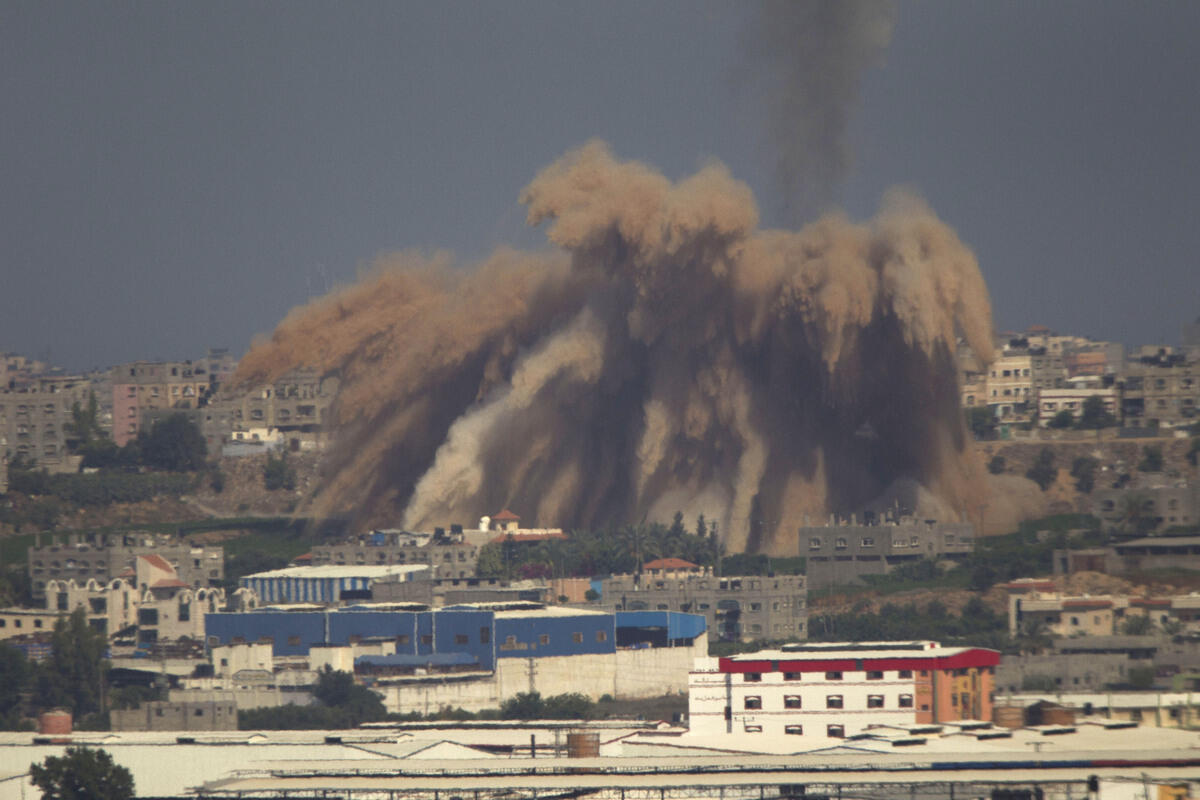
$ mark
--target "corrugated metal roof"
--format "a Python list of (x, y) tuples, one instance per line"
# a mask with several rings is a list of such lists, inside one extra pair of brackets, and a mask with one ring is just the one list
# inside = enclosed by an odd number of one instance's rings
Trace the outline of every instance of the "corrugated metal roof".
[(375, 578), (426, 571), (429, 569), (428, 565), (410, 565), (338, 565), (296, 566), (267, 571), (244, 576), (242, 580), (272, 578), (300, 578), (307, 579), (330, 578), (349, 578), (354, 577)]

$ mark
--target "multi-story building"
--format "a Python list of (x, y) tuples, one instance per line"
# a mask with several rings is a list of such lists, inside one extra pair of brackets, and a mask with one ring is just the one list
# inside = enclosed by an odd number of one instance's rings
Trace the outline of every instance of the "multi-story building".
[(378, 583), (407, 582), (427, 574), (430, 568), (422, 564), (346, 565), (296, 566), (248, 575), (239, 580), (240, 586), (253, 591), (262, 603), (303, 603), (331, 605), (347, 601), (357, 602), (374, 599), (373, 589)]
[(964, 647), (943, 647), (935, 642), (806, 643), (728, 657), (698, 659), (689, 681), (689, 736), (721, 738), (726, 736), (799, 737), (836, 740), (860, 734), (872, 726), (908, 727), (960, 720), (991, 720), (995, 668), (1000, 659), (998, 651)]
[(725, 641), (750, 641), (759, 639), (788, 640), (804, 639), (807, 633), (807, 598), (806, 577), (800, 575), (743, 576), (716, 576), (681, 560), (675, 567), (656, 568), (653, 561), (645, 566), (651, 574), (613, 576), (602, 581), (602, 601), (605, 606), (625, 611), (643, 610), (680, 612), (705, 615), (709, 632)]
[(1120, 413), (1123, 423), (1128, 426), (1168, 427), (1187, 426), (1195, 423), (1200, 413), (1200, 363), (1187, 361), (1183, 355), (1163, 353), (1128, 362), (1120, 384), (1122, 396)]
[(1163, 597), (1149, 597), (1118, 595), (1070, 595), (1054, 590), (1050, 581), (1015, 581), (1002, 586), (1008, 591), (1008, 622), (1010, 636), (1039, 631), (1054, 637), (1107, 636), (1124, 633), (1127, 626), (1139, 623), (1145, 631), (1172, 629), (1200, 632), (1200, 593)]
[(864, 575), (884, 575), (902, 565), (918, 562), (924, 559), (962, 558), (974, 551), (975, 530), (971, 523), (946, 523), (908, 518), (888, 519), (872, 524), (857, 524), (852, 516), (850, 521), (834, 519), (826, 526), (806, 526), (799, 529), (799, 555), (807, 557), (808, 586), (812, 588), (858, 583)]
[(121, 447), (134, 438), (146, 425), (146, 413), (172, 409), (181, 410), (195, 409), (205, 405), (217, 387), (214, 376), (210, 375), (206, 366), (189, 361), (175, 362), (159, 362), (137, 361), (112, 368), (112, 439)]
[(1098, 488), (1091, 494), (1091, 513), (1100, 519), (1106, 529), (1128, 529), (1142, 532), (1159, 531), (1174, 527), (1190, 527), (1200, 524), (1200, 485), (1189, 485), (1185, 482), (1150, 479), (1145, 475), (1135, 485), (1118, 488)]
[(8, 457), (31, 461), (39, 466), (53, 470), (67, 463), (69, 434), (73, 408), (76, 403), (86, 404), (91, 385), (86, 378), (79, 376), (42, 375), (19, 383), (0, 391), (0, 439), (5, 440)]
[(452, 525), (448, 531), (438, 527), (431, 533), (421, 533), (398, 530), (376, 530), (352, 540), (336, 544), (315, 546), (311, 552), (312, 566), (327, 565), (427, 565), (430, 569), (430, 577), (443, 578), (465, 578), (474, 576), (479, 555), (479, 545), (468, 542), (460, 525)]
[[(218, 586), (224, 579), (224, 552), (221, 546), (196, 546), (174, 537), (147, 533), (122, 534), (44, 534), (28, 551), (28, 566), (33, 595), (37, 600), (44, 598), (48, 581), (73, 579), (78, 584), (85, 584), (89, 578), (106, 585), (114, 578), (127, 578), (134, 575), (136, 557), (146, 555), (157, 555), (171, 565), (180, 580), (195, 588)], [(138, 590), (149, 588), (139, 585)]]
[(998, 418), (1005, 420), (1023, 418), (1036, 406), (1038, 391), (1045, 389), (1061, 388), (1065, 375), (1065, 370), (1062, 353), (1052, 354), (1043, 347), (1032, 347), (1026, 339), (1014, 339), (1007, 344), (989, 368), (987, 387), (987, 403), (995, 408)]
[(230, 440), (234, 442), (253, 442), (282, 443), (293, 451), (321, 445), (323, 432), (330, 421), (330, 410), (340, 384), (336, 377), (321, 374), (314, 369), (300, 368), (289, 372), (270, 385), (257, 387), (245, 393), (221, 398), (217, 404), (231, 424)]
[(1038, 397), (1038, 424), (1045, 428), (1060, 413), (1067, 410), (1077, 421), (1081, 415), (1085, 402), (1094, 397), (1099, 398), (1105, 411), (1112, 415), (1114, 421), (1119, 417), (1119, 397), (1116, 389), (1112, 387), (1104, 388), (1089, 386), (1083, 382), (1076, 382), (1069, 388), (1047, 389), (1040, 390)]

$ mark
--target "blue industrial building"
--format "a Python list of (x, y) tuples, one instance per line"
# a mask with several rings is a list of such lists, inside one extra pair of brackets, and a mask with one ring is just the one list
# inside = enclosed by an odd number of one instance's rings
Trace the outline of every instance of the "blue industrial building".
[(674, 612), (616, 612), (514, 603), (490, 607), (452, 606), (434, 610), (382, 609), (368, 605), (325, 609), (306, 608), (294, 610), (267, 608), (242, 613), (210, 613), (205, 616), (206, 639), (210, 646), (250, 642), (271, 641), (275, 656), (304, 656), (311, 647), (345, 645), (365, 640), (394, 640), (397, 655), (469, 654), (481, 669), (493, 669), (498, 659), (615, 653), (617, 647), (688, 645), (705, 631), (705, 616)]
[(372, 597), (371, 590), (376, 581), (404, 582), (428, 575), (428, 565), (321, 565), (316, 566), (290, 567), (248, 575), (240, 579), (239, 585), (253, 590), (263, 603), (335, 603), (345, 600), (363, 601)]

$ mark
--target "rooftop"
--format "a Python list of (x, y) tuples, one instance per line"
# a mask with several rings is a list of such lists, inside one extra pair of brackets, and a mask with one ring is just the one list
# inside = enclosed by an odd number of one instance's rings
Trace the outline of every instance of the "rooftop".
[(316, 566), (294, 566), (247, 575), (242, 579), (291, 578), (318, 579), (323, 578), (349, 578), (353, 577), (380, 578), (392, 575), (403, 575), (429, 570), (428, 565), (320, 565)]

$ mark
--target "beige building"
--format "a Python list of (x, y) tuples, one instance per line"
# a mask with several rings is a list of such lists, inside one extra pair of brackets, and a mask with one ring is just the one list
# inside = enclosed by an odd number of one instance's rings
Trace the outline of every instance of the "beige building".
[(1084, 404), (1089, 398), (1098, 397), (1103, 404), (1104, 409), (1117, 420), (1119, 413), (1119, 398), (1115, 387), (1104, 388), (1088, 387), (1085, 382), (1084, 385), (1073, 385), (1069, 388), (1047, 389), (1040, 390), (1038, 397), (1038, 423), (1040, 427), (1047, 427), (1053, 418), (1063, 411), (1069, 412), (1077, 421), (1082, 412)]
[(147, 425), (146, 415), (152, 412), (174, 409), (185, 410), (200, 408), (205, 405), (216, 388), (215, 380), (204, 364), (194, 364), (190, 361), (174, 362), (138, 361), (114, 367), (111, 372), (112, 388), (112, 439), (122, 447), (131, 440)]
[(1003, 349), (989, 368), (987, 386), (987, 404), (996, 408), (998, 419), (1011, 420), (1026, 418), (1036, 406), (1038, 394), (1041, 390), (1059, 388), (1063, 385), (1065, 374), (1062, 353), (1052, 354), (1044, 348), (1019, 344), (1024, 340), (1015, 340)]
[(1014, 636), (1040, 630), (1051, 636), (1062, 638), (1086, 636), (1110, 636), (1123, 633), (1130, 620), (1146, 619), (1154, 630), (1176, 629), (1180, 632), (1200, 632), (1200, 593), (1153, 598), (1118, 595), (1088, 596), (1073, 596), (1054, 591), (1050, 581), (1016, 581), (1002, 586), (1009, 592), (1008, 611), (1009, 635)]
[(1128, 362), (1121, 383), (1122, 397), (1120, 415), (1126, 426), (1171, 427), (1187, 426), (1196, 423), (1200, 414), (1200, 363), (1186, 361), (1182, 356), (1167, 355)]
[(20, 458), (33, 461), (37, 466), (55, 471), (61, 469), (76, 469), (77, 461), (68, 458), (68, 436), (74, 403), (86, 405), (91, 386), (90, 381), (82, 376), (42, 376), (0, 391), (0, 439), (9, 458)]
[(329, 422), (330, 409), (340, 386), (336, 377), (322, 375), (314, 369), (302, 368), (291, 371), (272, 384), (255, 388), (245, 394), (219, 398), (215, 413), (230, 424), (229, 441), (234, 442), (281, 442), (289, 449), (295, 451), (320, 446), (324, 441), (322, 434)]
[(0, 609), (0, 640), (36, 633), (48, 632), (52, 631), (56, 622), (62, 615), (56, 612), (44, 610), (20, 608)]

